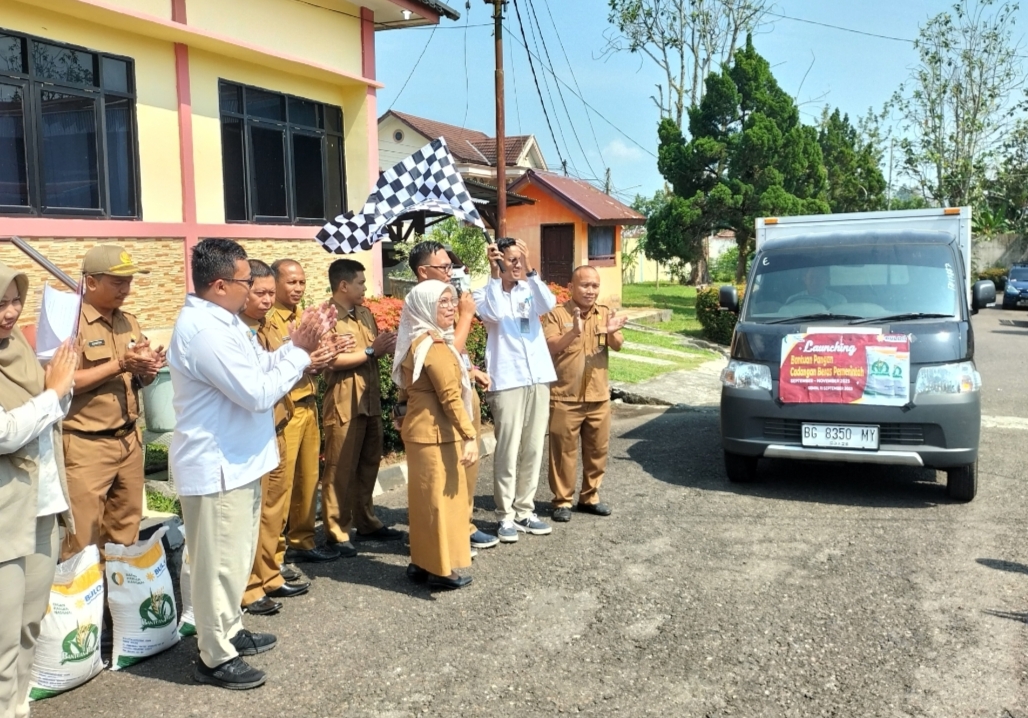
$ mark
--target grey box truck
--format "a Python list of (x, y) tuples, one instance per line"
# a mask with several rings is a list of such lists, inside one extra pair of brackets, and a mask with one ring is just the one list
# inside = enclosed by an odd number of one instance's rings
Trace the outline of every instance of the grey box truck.
[(929, 467), (946, 472), (948, 496), (959, 501), (972, 501), (977, 491), (981, 378), (974, 365), (974, 336), (970, 316), (997, 298), (992, 281), (971, 282), (971, 209), (962, 208), (765, 218), (756, 221), (756, 252), (741, 305), (734, 285), (720, 288), (721, 309), (738, 313), (729, 364), (723, 372), (720, 417), (725, 466), (730, 481), (754, 481), (760, 457), (801, 460)]

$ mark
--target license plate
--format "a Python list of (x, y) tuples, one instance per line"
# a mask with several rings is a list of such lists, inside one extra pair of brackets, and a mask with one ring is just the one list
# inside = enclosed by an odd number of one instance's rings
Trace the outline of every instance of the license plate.
[(879, 446), (879, 426), (863, 426), (824, 424), (813, 424), (803, 423), (802, 428), (802, 445), (807, 447), (877, 450)]

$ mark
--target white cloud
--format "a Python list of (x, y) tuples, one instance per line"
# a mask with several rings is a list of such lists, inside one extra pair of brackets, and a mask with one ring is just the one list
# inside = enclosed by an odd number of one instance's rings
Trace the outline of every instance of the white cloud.
[(615, 138), (605, 146), (603, 152), (605, 158), (628, 162), (634, 162), (642, 159), (644, 154), (641, 149), (633, 145), (628, 145), (620, 138)]

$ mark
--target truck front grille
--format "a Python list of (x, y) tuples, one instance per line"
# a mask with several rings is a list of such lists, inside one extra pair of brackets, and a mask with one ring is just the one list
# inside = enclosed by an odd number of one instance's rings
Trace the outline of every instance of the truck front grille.
[[(920, 424), (880, 423), (880, 444), (915, 446), (924, 444), (924, 426)], [(764, 419), (763, 438), (779, 441), (800, 442), (802, 431), (802, 421), (793, 419)]]

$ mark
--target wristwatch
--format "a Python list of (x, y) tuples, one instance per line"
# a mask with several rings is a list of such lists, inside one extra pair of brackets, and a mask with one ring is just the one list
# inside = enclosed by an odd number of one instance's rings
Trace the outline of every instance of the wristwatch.
[(370, 346), (365, 348), (364, 352), (369, 359), (373, 359), (375, 356), (375, 351), (372, 346), (371, 348)]
[(526, 273), (526, 277), (530, 278), (538, 275), (537, 271), (533, 269), (534, 270), (531, 270)]

